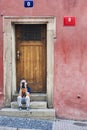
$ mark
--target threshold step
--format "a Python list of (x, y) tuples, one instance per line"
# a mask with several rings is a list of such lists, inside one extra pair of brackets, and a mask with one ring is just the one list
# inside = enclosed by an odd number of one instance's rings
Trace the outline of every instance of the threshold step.
[[(46, 101), (46, 96), (47, 98), (46, 94), (42, 93), (31, 93), (30, 96), (31, 101)], [(16, 101), (17, 99), (18, 93), (17, 93), (13, 95), (12, 100), (12, 101)]]
[[(30, 108), (33, 109), (46, 109), (47, 107), (47, 102), (45, 101), (41, 102), (37, 101), (39, 102), (33, 101), (31, 102), (30, 103)], [(18, 108), (18, 105), (16, 100), (15, 102), (11, 102), (11, 108)], [(25, 107), (25, 104), (23, 104), (23, 107)]]
[(24, 117), (28, 118), (41, 119), (50, 119), (54, 120), (55, 118), (55, 109), (30, 109), (29, 111), (23, 110), (19, 111), (18, 109), (8, 108), (4, 108), (0, 110), (0, 116), (4, 116), (17, 117)]

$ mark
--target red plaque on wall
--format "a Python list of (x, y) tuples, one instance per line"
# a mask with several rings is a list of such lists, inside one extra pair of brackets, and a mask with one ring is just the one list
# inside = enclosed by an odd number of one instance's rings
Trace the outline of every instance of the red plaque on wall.
[(70, 17), (66, 16), (65, 18), (64, 16), (64, 26), (75, 26), (76, 22), (76, 17)]

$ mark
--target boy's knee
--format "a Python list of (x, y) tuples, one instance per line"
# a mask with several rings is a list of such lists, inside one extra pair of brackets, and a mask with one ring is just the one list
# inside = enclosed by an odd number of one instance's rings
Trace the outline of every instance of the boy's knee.
[(17, 98), (18, 100), (22, 98), (23, 97), (19, 96)]
[(28, 96), (26, 96), (25, 100), (28, 101), (30, 101), (30, 97)]
[(26, 99), (29, 99), (29, 96), (26, 96)]

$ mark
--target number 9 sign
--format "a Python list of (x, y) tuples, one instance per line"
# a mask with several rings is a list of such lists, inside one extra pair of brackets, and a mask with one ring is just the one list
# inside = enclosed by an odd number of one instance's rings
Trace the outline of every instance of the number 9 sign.
[(33, 0), (24, 0), (24, 7), (33, 7)]

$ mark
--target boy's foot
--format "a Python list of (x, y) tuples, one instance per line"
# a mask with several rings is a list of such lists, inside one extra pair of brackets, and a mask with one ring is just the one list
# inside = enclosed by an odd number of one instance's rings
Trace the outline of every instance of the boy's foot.
[(17, 108), (21, 111), (22, 109), (22, 107)]
[(29, 107), (27, 107), (26, 110), (29, 111)]

